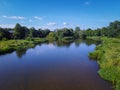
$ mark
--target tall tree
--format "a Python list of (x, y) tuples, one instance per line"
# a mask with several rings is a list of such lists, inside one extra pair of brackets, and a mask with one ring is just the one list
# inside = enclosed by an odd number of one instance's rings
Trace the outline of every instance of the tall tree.
[(22, 26), (18, 23), (17, 23), (14, 29), (14, 38), (17, 39), (23, 39), (25, 35), (24, 34), (25, 31), (23, 30)]

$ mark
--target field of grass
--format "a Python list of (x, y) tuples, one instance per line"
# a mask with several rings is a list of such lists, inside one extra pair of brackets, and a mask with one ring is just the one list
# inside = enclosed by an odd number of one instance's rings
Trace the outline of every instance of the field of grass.
[(115, 89), (116, 90), (120, 90), (120, 39), (114, 38), (102, 38), (102, 44), (96, 47), (96, 48), (95, 52), (89, 54), (90, 58), (95, 59), (99, 60), (98, 61), (99, 67), (100, 65), (100, 70), (98, 72), (100, 76), (104, 79), (112, 82)]
[(39, 43), (45, 42), (48, 41), (44, 38), (36, 38), (32, 39), (20, 40), (12, 40), (4, 41), (0, 41), (0, 54), (3, 54), (12, 52), (12, 51), (25, 49), (34, 47), (35, 45)]

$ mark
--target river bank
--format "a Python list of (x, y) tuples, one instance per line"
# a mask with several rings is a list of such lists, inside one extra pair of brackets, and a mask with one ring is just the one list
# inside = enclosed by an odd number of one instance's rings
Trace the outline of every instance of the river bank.
[(10, 40), (4, 41), (0, 41), (0, 54), (4, 54), (12, 52), (16, 50), (23, 50), (28, 48), (32, 48), (37, 44), (45, 42), (49, 41), (48, 40), (44, 38), (33, 38), (33, 39), (19, 40)]
[(101, 38), (102, 42), (102, 44), (96, 47), (95, 52), (89, 54), (90, 58), (97, 60), (99, 61), (97, 61), (100, 67), (99, 71), (98, 72), (100, 76), (104, 79), (112, 82), (115, 89), (116, 90), (120, 90), (120, 45), (119, 47), (120, 43), (120, 40), (116, 38), (109, 38), (103, 37), (105, 38)]

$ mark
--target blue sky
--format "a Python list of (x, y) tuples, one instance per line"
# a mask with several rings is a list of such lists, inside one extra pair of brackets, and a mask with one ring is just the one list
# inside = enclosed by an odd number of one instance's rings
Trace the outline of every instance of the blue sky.
[(13, 26), (17, 23), (19, 23), (28, 27), (45, 28), (53, 29), (58, 28), (68, 27), (69, 28), (73, 28), (77, 26), (78, 26), (83, 29), (90, 28), (94, 28), (92, 29), (99, 28), (105, 26), (107, 26), (111, 21), (120, 20), (120, 0), (0, 0), (0, 27), (15, 27)]

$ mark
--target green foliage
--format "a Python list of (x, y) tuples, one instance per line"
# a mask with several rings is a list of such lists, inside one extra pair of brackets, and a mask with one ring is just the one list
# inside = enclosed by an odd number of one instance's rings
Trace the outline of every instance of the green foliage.
[(17, 23), (14, 29), (14, 34), (13, 32), (14, 36), (14, 39), (23, 39), (27, 37), (29, 33), (29, 31), (27, 27), (23, 27), (19, 24)]
[(98, 52), (93, 52), (95, 53), (89, 53), (89, 57), (92, 59), (97, 60), (98, 56)]
[(48, 29), (43, 30), (39, 29), (37, 30), (33, 27), (32, 26), (29, 30), (27, 27), (21, 26), (21, 25), (17, 23), (14, 29), (13, 36), (14, 34), (14, 39), (24, 39), (28, 37), (33, 38), (40, 37), (38, 38), (43, 38), (47, 36), (49, 34), (50, 30)]
[(64, 29), (59, 29), (55, 31), (56, 35), (58, 39), (61, 39), (65, 37), (73, 37), (73, 29), (63, 28)]
[(81, 38), (79, 39), (86, 39), (87, 36), (85, 35), (87, 34), (81, 33), (79, 37)]
[(29, 41), (33, 41), (34, 39), (30, 37), (27, 37), (26, 40)]
[(75, 27), (75, 31), (80, 31), (81, 30), (80, 27), (76, 26), (78, 27)]
[(80, 35), (81, 31), (79, 27), (76, 27), (74, 33), (74, 37), (75, 39), (80, 38)]
[(15, 50), (24, 50), (25, 49), (34, 47), (36, 44), (44, 42), (48, 42), (47, 41), (45, 38), (35, 38), (32, 40), (27, 41), (29, 40), (12, 40), (4, 41), (0, 41), (0, 54), (3, 54), (11, 52)]
[(115, 90), (120, 90), (120, 40), (118, 39), (112, 38), (110, 39), (106, 38), (102, 38), (103, 41), (101, 46), (97, 46), (96, 49), (96, 51), (92, 53), (89, 54), (90, 58), (95, 59), (97, 59), (100, 66), (100, 69), (98, 73), (100, 74), (100, 76), (106, 80), (112, 81), (114, 86)]
[(116, 37), (120, 35), (120, 21), (114, 21), (116, 22), (111, 22), (108, 28), (109, 29), (108, 32), (108, 36), (111, 37)]
[(120, 37), (120, 21), (113, 21), (115, 22), (111, 22), (108, 27), (106, 27), (100, 28), (95, 30), (89, 29), (86, 30), (85, 33), (88, 37), (93, 36), (101, 36), (114, 37)]
[(5, 47), (0, 48), (0, 54), (10, 53), (11, 52), (15, 50), (14, 48), (7, 46), (3, 46)]
[(6, 38), (7, 39), (11, 39), (11, 33), (5, 29), (1, 28), (0, 29), (0, 40), (2, 40)]
[(29, 36), (30, 38), (37, 37), (36, 31), (34, 27), (30, 28), (30, 31)]
[(22, 37), (21, 38), (22, 31), (21, 33), (22, 29), (21, 31), (22, 28), (21, 25), (17, 23), (14, 29), (14, 38), (17, 39), (21, 39)]
[(48, 40), (51, 41), (56, 41), (57, 39), (57, 37), (55, 33), (54, 32), (50, 32), (48, 36), (47, 37)]
[(48, 37), (47, 36), (50, 32), (50, 30), (48, 29), (43, 30), (39, 29), (38, 31), (39, 33), (39, 37), (42, 38)]

